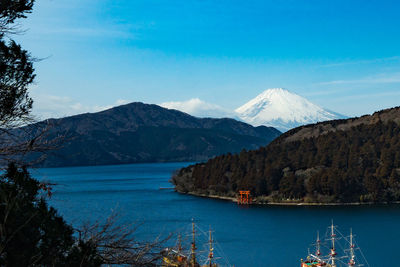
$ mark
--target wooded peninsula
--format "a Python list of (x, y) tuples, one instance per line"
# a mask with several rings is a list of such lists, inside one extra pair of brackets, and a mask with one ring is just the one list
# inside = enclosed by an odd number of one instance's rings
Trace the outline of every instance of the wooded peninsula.
[(172, 180), (178, 192), (207, 196), (230, 197), (234, 198), (239, 190), (250, 190), (255, 203), (372, 203), (395, 202), (400, 200), (400, 106), (361, 117), (344, 120), (329, 121), (300, 127), (285, 133), (268, 145), (257, 150), (248, 151), (244, 150), (237, 154), (227, 154), (213, 158), (204, 163), (199, 163), (179, 170), (173, 175)]

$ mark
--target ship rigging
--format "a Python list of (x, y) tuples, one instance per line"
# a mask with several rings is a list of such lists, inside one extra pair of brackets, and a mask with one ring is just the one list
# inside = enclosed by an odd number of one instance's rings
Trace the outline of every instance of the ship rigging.
[[(368, 261), (366, 259), (360, 248), (356, 246), (356, 244), (352, 230), (350, 229), (350, 236), (344, 236), (334, 225), (332, 220), (332, 222), (328, 229), (326, 236), (325, 241), (321, 243), (319, 232), (317, 232), (317, 238), (315, 244), (315, 255), (309, 252), (306, 260), (301, 260), (301, 267), (355, 267), (364, 266), (369, 267)], [(323, 250), (324, 248), (326, 253), (324, 255)]]
[[(223, 266), (230, 266), (230, 265), (226, 258), (219, 257), (215, 257), (214, 252), (216, 243), (212, 235), (211, 226), (208, 232), (203, 231), (192, 221), (190, 238), (191, 240), (190, 244), (190, 248), (187, 252), (183, 247), (182, 242), (182, 237), (179, 233), (177, 243), (174, 247), (166, 248), (163, 253), (162, 266), (167, 267), (215, 267), (222, 266), (216, 261), (224, 261)], [(196, 239), (199, 235), (208, 239), (206, 243), (205, 250), (199, 251), (197, 244), (200, 241)], [(223, 255), (222, 250), (219, 250), (220, 254)]]

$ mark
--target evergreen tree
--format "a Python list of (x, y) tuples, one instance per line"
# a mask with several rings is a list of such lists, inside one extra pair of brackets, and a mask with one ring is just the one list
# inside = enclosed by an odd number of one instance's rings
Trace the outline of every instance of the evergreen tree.
[(34, 59), (11, 38), (19, 29), (14, 25), (17, 19), (26, 17), (26, 14), (31, 12), (35, 0), (1, 0), (0, 5), (0, 163), (8, 167), (5, 172), (0, 178), (0, 266), (99, 266), (103, 264), (129, 264), (135, 266), (154, 266), (160, 255), (159, 241), (152, 243), (138, 242), (133, 239), (134, 228), (130, 229), (114, 225), (114, 221), (109, 221), (103, 226), (97, 224), (93, 227), (88, 227), (83, 233), (83, 237), (77, 240), (73, 235), (74, 229), (59, 216), (54, 208), (48, 206), (45, 198), (45, 194), (48, 188), (31, 177), (26, 167), (20, 167), (13, 163), (17, 155), (32, 151), (35, 140), (16, 140), (12, 137), (15, 130), (22, 131), (19, 126), (27, 124), (31, 121), (30, 112), (32, 108), (32, 101), (28, 93), (28, 86), (33, 83), (35, 77), (33, 65)]
[(58, 215), (55, 209), (47, 205), (43, 189), (46, 189), (46, 186), (31, 178), (26, 168), (17, 168), (12, 162), (8, 167), (5, 173), (0, 179), (0, 265), (5, 266), (67, 266), (71, 264), (77, 259), (81, 260), (86, 258), (84, 256), (91, 258), (91, 262), (99, 266), (101, 262), (96, 256), (95, 250), (87, 250), (88, 243), (82, 242), (76, 245), (73, 236), (73, 228), (67, 224), (62, 217)]
[[(218, 190), (214, 193), (234, 195), (236, 190), (246, 189), (252, 191), (253, 196), (271, 197), (276, 201), (292, 198), (301, 201), (330, 202), (385, 202), (400, 201), (400, 120), (400, 107), (379, 112), (359, 119), (350, 119), (346, 121), (340, 121), (341, 125), (335, 129), (339, 125), (334, 121), (320, 123), (328, 128), (332, 127), (332, 131), (315, 136), (307, 135), (303, 137), (292, 139), (297, 134), (315, 126), (308, 126), (296, 129), (283, 135), (267, 146), (253, 151), (244, 151), (230, 157), (217, 157), (199, 165), (186, 168), (194, 171), (191, 173), (181, 172), (187, 176), (185, 180), (186, 188), (205, 180), (198, 170), (207, 171), (208, 176), (213, 178), (213, 183), (223, 183), (225, 187), (231, 190), (226, 193)], [(201, 188), (194, 186), (192, 191), (206, 194), (210, 184), (203, 182)], [(229, 179), (224, 179), (227, 169), (222, 169), (220, 165), (229, 166)], [(175, 176), (174, 180), (179, 185), (180, 178)]]
[(28, 87), (33, 81), (35, 77), (32, 58), (27, 51), (21, 48), (21, 46), (11, 39), (11, 35), (18, 30), (14, 25), (15, 20), (19, 18), (25, 18), (27, 13), (31, 12), (34, 0), (2, 0), (0, 4), (0, 128), (7, 128), (12, 127), (29, 118), (29, 113), (32, 107), (32, 100), (28, 94)]

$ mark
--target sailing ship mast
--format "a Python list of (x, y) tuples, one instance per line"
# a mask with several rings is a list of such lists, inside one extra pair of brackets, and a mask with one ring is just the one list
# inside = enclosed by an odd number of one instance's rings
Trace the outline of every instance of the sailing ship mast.
[(192, 222), (192, 238), (193, 238), (191, 246), (191, 254), (190, 265), (193, 267), (197, 266), (196, 256), (196, 252), (195, 235), (195, 225), (193, 219)]
[(180, 232), (178, 235), (178, 253), (180, 254), (182, 251), (182, 240)]
[[(345, 236), (334, 226), (333, 219), (331, 224), (328, 228), (326, 241), (328, 246), (330, 245), (330, 249), (329, 254), (321, 253), (321, 245), (326, 243), (321, 243), (320, 239), (319, 232), (317, 232), (317, 239), (315, 244), (315, 255), (310, 254), (310, 249), (308, 250), (308, 254), (306, 262), (301, 259), (301, 267), (315, 267), (319, 266), (330, 267), (346, 266), (350, 267), (361, 266), (370, 266), (360, 248), (356, 246), (352, 229), (350, 229), (350, 236)], [(337, 247), (344, 250), (343, 254), (338, 255), (336, 248)], [(319, 255), (324, 254), (323, 257)], [(343, 242), (340, 242), (341, 239)], [(355, 251), (359, 251), (359, 253)], [(342, 244), (345, 243), (346, 245)]]
[(316, 246), (316, 255), (318, 258), (321, 254), (320, 247), (320, 243), (321, 243), (319, 235), (319, 231), (317, 231), (317, 235)]
[(336, 235), (334, 231), (333, 219), (332, 222), (330, 229), (331, 227), (331, 236), (332, 246), (330, 255), (331, 257), (332, 267), (336, 267), (335, 258), (337, 254), (335, 248), (335, 239)]
[(212, 267), (213, 267), (212, 261), (213, 257), (213, 244), (212, 235), (211, 228), (210, 226), (209, 233), (209, 256), (208, 254), (209, 266)]
[(355, 264), (355, 260), (354, 247), (355, 247), (353, 243), (353, 238), (352, 229), (350, 229), (350, 257), (349, 266), (354, 266)]
[[(220, 259), (214, 257), (214, 246), (215, 240), (213, 240), (211, 226), (210, 227), (208, 237), (208, 255), (202, 255), (201, 254), (202, 251), (199, 252), (196, 244), (196, 228), (193, 218), (192, 221), (192, 228), (191, 230), (192, 234), (192, 238), (190, 248), (190, 254), (183, 254), (181, 235), (182, 234), (178, 234), (178, 238), (177, 249), (167, 248), (163, 251), (162, 266), (167, 267), (217, 267), (219, 266), (216, 259)], [(197, 260), (205, 258), (202, 256), (206, 256), (207, 261), (201, 264)], [(207, 238), (207, 233), (205, 233), (199, 228), (197, 230), (202, 233), (204, 233), (206, 238)], [(202, 239), (197, 238), (197, 242)]]

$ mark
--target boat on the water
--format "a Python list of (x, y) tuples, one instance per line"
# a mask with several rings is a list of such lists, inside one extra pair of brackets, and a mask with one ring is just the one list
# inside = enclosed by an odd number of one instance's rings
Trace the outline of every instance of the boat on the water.
[[(301, 267), (348, 267), (369, 266), (369, 265), (362, 252), (360, 248), (356, 246), (353, 233), (350, 228), (350, 235), (346, 236), (342, 235), (337, 229), (332, 222), (331, 226), (329, 226), (329, 230), (326, 235), (327, 237), (324, 242), (321, 242), (318, 231), (316, 241), (313, 245), (315, 248), (315, 252), (311, 253), (309, 249), (306, 260), (301, 259)], [(327, 253), (323, 254), (323, 250), (327, 251)], [(341, 250), (339, 253), (338, 246)], [(341, 241), (339, 246), (339, 241)]]
[(201, 264), (198, 258), (198, 254), (196, 244), (196, 231), (194, 222), (192, 222), (192, 240), (189, 251), (185, 252), (182, 246), (182, 242), (181, 235), (178, 235), (178, 241), (176, 247), (171, 247), (164, 249), (163, 253), (162, 264), (163, 267), (216, 267), (220, 266), (214, 261), (214, 246), (213, 248), (214, 241), (213, 241), (211, 229), (209, 230), (208, 245), (208, 250), (207, 257), (205, 262)]

